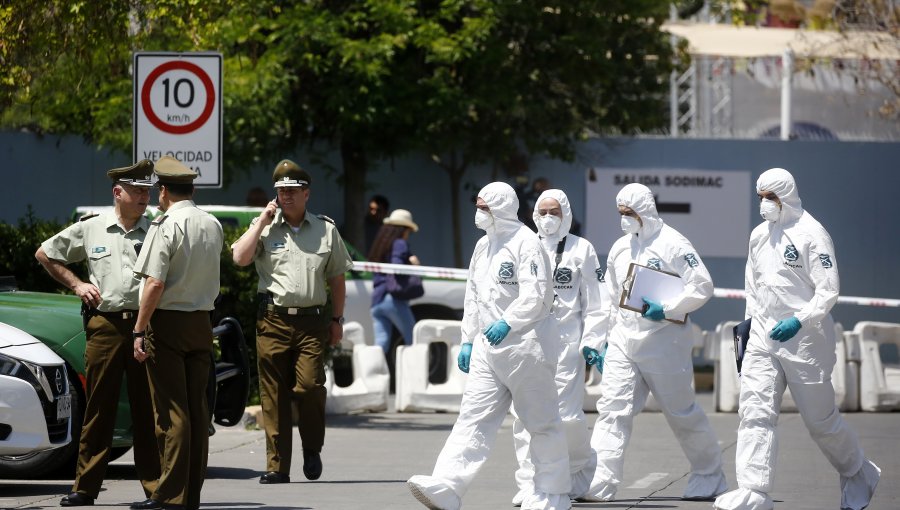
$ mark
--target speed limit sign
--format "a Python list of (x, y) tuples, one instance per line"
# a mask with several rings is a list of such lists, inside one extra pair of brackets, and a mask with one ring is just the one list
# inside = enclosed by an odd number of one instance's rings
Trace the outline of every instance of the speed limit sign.
[(194, 182), (197, 187), (222, 187), (222, 107), (221, 87), (222, 81), (222, 54), (205, 52), (179, 53), (135, 52), (134, 59), (133, 161), (148, 159), (155, 161), (165, 155), (174, 157), (200, 174)]

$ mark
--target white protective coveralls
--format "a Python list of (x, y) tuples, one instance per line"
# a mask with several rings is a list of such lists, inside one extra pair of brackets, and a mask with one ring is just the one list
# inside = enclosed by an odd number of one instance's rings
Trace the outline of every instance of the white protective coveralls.
[[(554, 379), (558, 348), (558, 336), (554, 321), (548, 317), (553, 299), (550, 262), (537, 236), (517, 219), (518, 201), (512, 186), (496, 181), (484, 187), (478, 195), (489, 206), (493, 221), (476, 245), (470, 262), (462, 325), (463, 343), (473, 343), (469, 371), (458, 418), (437, 460), (431, 476), (414, 475), (407, 483), (418, 500), (430, 508), (453, 510), (459, 508), (468, 487), (487, 458), (510, 405), (514, 402), (526, 429), (530, 432), (535, 492), (524, 499), (522, 507), (528, 509), (570, 509), (570, 482), (566, 441), (558, 410), (557, 394)], [(490, 325), (501, 318), (512, 328), (501, 343), (492, 347), (482, 333)]]
[[(590, 447), (590, 436), (583, 408), (585, 385), (585, 363), (581, 350), (585, 346), (600, 350), (605, 342), (609, 302), (604, 277), (595, 249), (589, 241), (569, 233), (573, 218), (570, 204), (565, 192), (551, 188), (540, 195), (535, 205), (533, 216), (544, 249), (548, 256), (553, 270), (555, 299), (551, 315), (556, 321), (559, 334), (558, 344), (560, 348), (556, 373), (556, 384), (559, 402), (559, 410), (568, 443), (569, 469), (572, 479), (572, 496), (578, 496), (585, 493), (594, 471), (595, 456)], [(529, 451), (530, 436), (518, 416), (513, 423), (514, 441), (519, 467), (516, 473), (516, 481), (520, 489), (512, 503), (517, 504), (534, 489), (532, 481), (534, 473)], [(545, 232), (540, 225), (539, 205), (549, 197), (559, 202), (562, 215), (561, 222), (555, 232)], [(565, 238), (565, 243), (557, 266), (556, 258), (559, 244)]]
[[(644, 408), (649, 391), (654, 395), (691, 466), (691, 474), (684, 493), (684, 499), (709, 499), (727, 490), (727, 482), (722, 467), (721, 448), (704, 412), (696, 403), (693, 387), (692, 330), (689, 319), (684, 325), (645, 318), (637, 312), (619, 308), (617, 299), (612, 299), (613, 308), (601, 386), (602, 395), (597, 404), (598, 415), (590, 443), (597, 455), (597, 465), (590, 489), (583, 499), (590, 501), (612, 501), (622, 479), (625, 449), (630, 439), (634, 417)], [(608, 256), (606, 280), (611, 297), (619, 296), (631, 262), (681, 275), (685, 289), (677, 298), (661, 303), (667, 318), (698, 310), (713, 295), (713, 284), (706, 268), (690, 242), (658, 216), (652, 192), (644, 185), (634, 183), (624, 186), (617, 196), (617, 205), (629, 207), (641, 217), (642, 225), (636, 234), (626, 234), (614, 243)]]
[[(842, 418), (836, 406), (831, 374), (836, 361), (834, 324), (829, 312), (839, 295), (839, 276), (831, 238), (822, 225), (803, 209), (793, 176), (785, 170), (777, 168), (764, 172), (757, 181), (756, 192), (774, 192), (781, 201), (781, 212), (775, 222), (765, 221), (751, 232), (745, 276), (746, 318), (752, 318), (751, 333), (742, 363), (738, 440), (736, 451), (736, 475), (739, 488), (716, 498), (715, 509), (773, 509), (769, 495), (774, 485), (777, 444), (776, 428), (784, 390), (789, 387), (800, 414), (812, 438), (841, 476), (842, 509), (860, 510), (869, 504), (881, 471), (865, 458), (857, 437)], [(796, 317), (802, 325), (797, 334), (783, 343), (768, 336), (778, 321)]]

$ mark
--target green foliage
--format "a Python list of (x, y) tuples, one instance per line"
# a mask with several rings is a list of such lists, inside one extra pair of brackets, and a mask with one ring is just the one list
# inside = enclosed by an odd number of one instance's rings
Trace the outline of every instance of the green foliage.
[(572, 160), (577, 140), (599, 133), (633, 133), (655, 129), (665, 124), (665, 92), (672, 51), (659, 26), (668, 16), (668, 3), (661, 0), (425, 0), (310, 0), (302, 2), (260, 1), (139, 0), (119, 1), (10, 0), (0, 11), (0, 65), (10, 71), (0, 78), (0, 126), (83, 135), (85, 139), (129, 153), (131, 142), (131, 64), (133, 51), (220, 51), (224, 56), (223, 112), (226, 185), (231, 176), (291, 155), (299, 143), (340, 150), (343, 167), (345, 238), (360, 245), (367, 172), (372, 165), (412, 151), (425, 151), (449, 173), (457, 195), (465, 169), (474, 164), (497, 164), (526, 151)]
[[(51, 221), (37, 219), (30, 205), (25, 216), (15, 225), (0, 222), (0, 276), (15, 276), (19, 289), (47, 292), (61, 292), (65, 290), (47, 273), (36, 259), (34, 255), (41, 243), (61, 230), (64, 225)], [(86, 268), (82, 266), (71, 268), (81, 277), (86, 277)]]

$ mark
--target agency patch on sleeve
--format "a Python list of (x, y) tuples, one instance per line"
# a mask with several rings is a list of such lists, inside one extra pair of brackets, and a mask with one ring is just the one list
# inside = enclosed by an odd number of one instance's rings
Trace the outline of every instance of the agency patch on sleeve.
[(684, 256), (684, 260), (687, 262), (690, 267), (696, 267), (700, 264), (696, 257), (693, 253), (690, 253)]
[(604, 268), (596, 268), (595, 272), (597, 276), (597, 280), (600, 282), (605, 282), (605, 273)]
[(833, 263), (831, 259), (829, 254), (820, 254), (818, 257), (823, 268), (828, 269), (833, 267)]
[(531, 273), (533, 276), (537, 276), (537, 264), (533, 261), (532, 261), (530, 266), (531, 270)]

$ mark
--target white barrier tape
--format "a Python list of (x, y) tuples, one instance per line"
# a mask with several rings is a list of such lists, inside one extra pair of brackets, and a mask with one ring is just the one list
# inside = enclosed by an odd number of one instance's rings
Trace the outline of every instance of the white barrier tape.
[[(419, 266), (413, 265), (380, 263), (361, 261), (353, 261), (353, 271), (363, 271), (393, 274), (407, 274), (419, 276), (466, 281), (468, 272), (464, 269), (430, 266)], [(850, 304), (875, 307), (900, 307), (900, 299), (877, 298), (850, 296), (838, 296), (838, 304)], [(714, 297), (730, 299), (745, 299), (744, 289), (714, 288)]]
[(363, 261), (354, 261), (352, 270), (357, 271), (379, 272), (389, 274), (405, 274), (437, 278), (459, 280), (465, 281), (468, 275), (468, 271), (464, 269), (430, 266), (422, 266), (402, 264), (379, 263)]
[[(874, 307), (900, 307), (900, 299), (876, 298), (852, 296), (839, 296), (837, 304), (849, 304)], [(714, 297), (736, 299), (744, 299), (745, 295), (744, 290), (740, 289), (714, 288)]]

